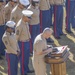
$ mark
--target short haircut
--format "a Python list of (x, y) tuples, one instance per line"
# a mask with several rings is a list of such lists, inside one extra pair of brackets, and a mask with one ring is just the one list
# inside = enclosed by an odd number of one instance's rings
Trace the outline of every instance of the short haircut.
[(48, 32), (53, 33), (53, 30), (50, 28), (46, 28), (43, 30), (43, 34), (44, 33)]

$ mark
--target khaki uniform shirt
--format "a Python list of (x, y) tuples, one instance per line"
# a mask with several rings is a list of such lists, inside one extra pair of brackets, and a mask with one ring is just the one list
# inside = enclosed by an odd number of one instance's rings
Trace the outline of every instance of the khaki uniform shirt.
[(17, 51), (20, 51), (19, 47), (17, 43), (16, 37), (14, 33), (11, 34), (7, 32), (5, 32), (2, 38), (2, 40), (4, 44), (6, 47), (6, 52), (8, 53), (17, 54)]
[(22, 16), (22, 9), (18, 7), (18, 4), (12, 11), (11, 13), (10, 20), (12, 20), (17, 23), (21, 18)]
[(33, 15), (31, 17), (30, 21), (30, 25), (35, 25), (40, 23), (39, 19), (39, 15), (40, 13), (39, 9), (36, 9), (31, 7), (30, 10), (33, 11)]
[(45, 57), (43, 56), (45, 55), (36, 55), (39, 53), (48, 48), (47, 47), (46, 39), (41, 36), (41, 34), (39, 35), (35, 38), (34, 45), (34, 55), (33, 53), (34, 57), (41, 58)]
[(16, 36), (18, 41), (20, 41), (24, 42), (29, 41), (30, 37), (29, 27), (28, 23), (24, 22), (21, 18), (17, 24), (16, 29)]
[(50, 4), (53, 5), (54, 4), (54, 0), (49, 0)]
[(46, 75), (46, 65), (44, 61), (44, 58), (45, 54), (39, 55), (37, 54), (39, 53), (48, 48), (47, 47), (46, 39), (41, 36), (41, 35), (42, 34), (38, 35), (35, 39), (33, 47), (34, 52), (33, 50), (33, 65), (35, 72), (36, 75)]
[(16, 4), (12, 5), (11, 4), (9, 1), (8, 4), (6, 4), (4, 8), (5, 10), (5, 20), (6, 22), (10, 20), (10, 17), (12, 9), (16, 6)]
[(63, 5), (64, 1), (65, 0), (54, 0), (54, 4), (59, 5)]
[(50, 5), (49, 0), (40, 0), (39, 7), (40, 5), (40, 10), (49, 10), (50, 9)]
[(5, 24), (5, 13), (4, 6), (3, 4), (0, 8), (0, 26), (4, 24)]

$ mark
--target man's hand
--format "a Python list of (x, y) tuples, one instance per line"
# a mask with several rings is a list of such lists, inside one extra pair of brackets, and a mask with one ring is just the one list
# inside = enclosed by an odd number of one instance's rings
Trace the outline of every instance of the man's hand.
[(48, 48), (48, 49), (43, 52), (43, 53), (47, 53), (47, 54), (51, 52), (52, 52), (52, 48)]
[(21, 55), (20, 54), (20, 51), (17, 51), (17, 56)]
[(51, 52), (52, 52), (52, 48), (49, 48), (39, 53), (38, 54), (38, 55), (47, 54)]
[(47, 45), (48, 48), (53, 48), (53, 46), (51, 45)]

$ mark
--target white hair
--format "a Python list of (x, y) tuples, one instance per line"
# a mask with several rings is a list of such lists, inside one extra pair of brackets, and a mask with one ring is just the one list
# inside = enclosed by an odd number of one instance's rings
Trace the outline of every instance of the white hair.
[(43, 31), (43, 33), (49, 33), (47, 32), (52, 33), (53, 33), (53, 30), (50, 28), (45, 28)]

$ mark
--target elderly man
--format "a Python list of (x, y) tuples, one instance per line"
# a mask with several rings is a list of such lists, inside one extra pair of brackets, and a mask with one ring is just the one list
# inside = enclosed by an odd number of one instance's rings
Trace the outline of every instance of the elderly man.
[(16, 23), (12, 21), (8, 21), (5, 26), (5, 32), (2, 38), (4, 44), (6, 48), (5, 52), (6, 50), (6, 56), (8, 67), (8, 75), (17, 75), (18, 65), (18, 58), (20, 51), (16, 38), (15, 34), (13, 33), (15, 24)]
[(53, 50), (50, 48), (48, 48), (46, 41), (46, 39), (50, 37), (53, 31), (49, 28), (45, 28), (43, 31), (43, 33), (39, 34), (35, 39), (33, 49), (34, 50), (33, 53), (33, 65), (35, 72), (36, 75), (46, 75), (46, 65), (44, 61), (44, 56)]

